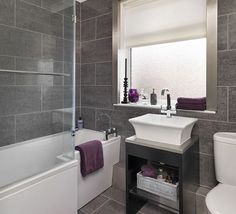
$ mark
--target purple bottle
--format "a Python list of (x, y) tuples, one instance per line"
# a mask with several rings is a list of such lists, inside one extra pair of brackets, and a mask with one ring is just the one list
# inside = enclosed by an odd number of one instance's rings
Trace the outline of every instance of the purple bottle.
[(137, 90), (138, 89), (129, 89), (128, 97), (130, 102), (133, 103), (134, 103), (138, 102), (139, 98), (139, 94)]

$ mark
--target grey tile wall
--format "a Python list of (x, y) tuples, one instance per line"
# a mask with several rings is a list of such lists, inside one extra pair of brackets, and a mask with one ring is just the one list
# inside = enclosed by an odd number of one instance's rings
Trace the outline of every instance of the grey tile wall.
[(3, 24), (10, 25), (14, 25), (14, 14), (15, 4), (15, 0), (2, 0), (0, 3), (0, 23)]
[(96, 17), (97, 16), (104, 15), (102, 14), (110, 13), (112, 9), (112, 1), (110, 0), (89, 0), (81, 4), (81, 20), (83, 20)]
[(62, 21), (63, 23), (63, 17), (61, 14), (53, 13), (45, 9), (31, 5), (21, 1), (17, 1), (16, 8), (16, 26), (20, 28), (28, 29), (29, 30), (43, 33), (60, 37), (62, 37), (63, 30), (63, 26)]
[[(119, 132), (124, 138), (134, 134), (134, 131), (128, 122), (129, 118), (147, 113), (160, 113), (156, 110), (145, 110), (130, 108), (120, 108), (112, 106), (112, 95), (109, 91), (112, 86), (112, 71), (111, 67), (112, 51), (111, 43), (112, 21), (112, 0), (89, 0), (81, 4), (80, 17), (83, 25), (81, 35), (86, 34), (90, 36), (89, 41), (84, 37), (81, 41), (80, 51), (81, 67), (81, 78), (82, 90), (77, 91), (81, 95), (82, 104), (82, 114), (86, 122), (85, 126), (89, 128), (94, 128), (98, 130), (104, 130), (111, 126), (117, 127)], [(200, 136), (200, 173), (201, 186), (208, 188), (212, 188), (216, 184), (216, 180), (214, 170), (213, 141), (213, 134), (218, 131), (232, 131), (236, 132), (236, 46), (236, 0), (219, 0), (218, 19), (219, 26), (218, 31), (218, 110), (216, 114), (208, 114), (179, 111), (178, 115), (200, 118), (192, 133)], [(120, 150), (124, 153), (124, 147)], [(84, 27), (89, 24), (88, 28)], [(100, 84), (103, 88), (101, 91)], [(91, 29), (93, 25), (95, 29)], [(83, 33), (83, 28), (86, 29)]]
[[(78, 114), (82, 115), (84, 119), (86, 127), (96, 129), (96, 119), (97, 109), (104, 109), (108, 110), (112, 109), (112, 76), (111, 72), (112, 60), (112, 8), (112, 0), (90, 0), (76, 6), (80, 14), (79, 20), (81, 21), (77, 25), (77, 27), (80, 31), (80, 38), (77, 37), (77, 61), (79, 68), (77, 74), (77, 84), (79, 85), (77, 93), (77, 98), (81, 97), (78, 108)], [(101, 131), (102, 127), (100, 127)]]
[(110, 38), (104, 38), (106, 39), (101, 39), (88, 42), (82, 42), (81, 53), (81, 63), (90, 63), (103, 62), (107, 62), (112, 60), (112, 39)]
[[(26, 71), (63, 73), (72, 74), (72, 49), (73, 45), (72, 40), (73, 36), (72, 21), (72, 5), (73, 1), (55, 0), (0, 0), (0, 69), (14, 69)], [(67, 127), (64, 122), (65, 116), (63, 109), (72, 107), (72, 77), (66, 77), (35, 75), (0, 73), (0, 147), (22, 141), (30, 139), (60, 132), (71, 127)], [(76, 36), (80, 39), (80, 34)]]
[(51, 111), (52, 112), (44, 112), (34, 113), (30, 114), (16, 115), (16, 141), (19, 142), (30, 139), (48, 135), (60, 132), (64, 131), (63, 130), (63, 125), (62, 120), (63, 114)]
[(41, 45), (42, 43), (41, 38), (41, 34), (29, 31), (27, 31), (10, 26), (0, 25), (0, 55), (11, 56), (31, 57), (36, 58), (40, 58), (41, 54)]

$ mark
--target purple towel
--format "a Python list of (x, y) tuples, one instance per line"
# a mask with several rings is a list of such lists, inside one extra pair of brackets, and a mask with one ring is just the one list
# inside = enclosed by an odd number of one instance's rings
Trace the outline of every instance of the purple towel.
[(141, 168), (141, 174), (146, 177), (157, 178), (157, 171), (154, 167), (147, 165), (143, 165)]
[(103, 168), (104, 164), (103, 151), (102, 144), (100, 141), (96, 140), (92, 141), (90, 141), (79, 145), (74, 148), (79, 151), (80, 151), (81, 161), (81, 173), (83, 177), (84, 177), (91, 173), (96, 171), (101, 168)]
[(150, 169), (150, 171), (148, 170), (146, 171), (142, 171), (141, 174), (145, 177), (157, 178), (157, 173), (155, 171), (151, 171)]
[(180, 97), (177, 99), (177, 103), (180, 104), (206, 104), (206, 97), (198, 98), (190, 98)]
[(177, 103), (176, 105), (176, 109), (189, 110), (195, 110), (202, 111), (206, 110), (206, 104), (204, 103), (200, 104), (188, 103), (190, 104), (186, 103)]

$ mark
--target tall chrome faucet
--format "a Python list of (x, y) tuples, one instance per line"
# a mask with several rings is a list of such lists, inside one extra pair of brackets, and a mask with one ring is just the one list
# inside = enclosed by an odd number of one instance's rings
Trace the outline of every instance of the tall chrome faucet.
[(161, 95), (164, 96), (166, 92), (167, 95), (167, 105), (166, 110), (171, 110), (171, 102), (170, 93), (168, 88), (164, 88), (163, 90), (162, 88)]
[(172, 111), (171, 103), (171, 99), (169, 90), (168, 88), (164, 88), (163, 90), (162, 88), (161, 94), (163, 97), (166, 93), (167, 97), (167, 104), (165, 109), (164, 110), (162, 106), (161, 111), (161, 113), (166, 113), (167, 118), (168, 117), (172, 117), (171, 116), (172, 113), (176, 113), (176, 111)]

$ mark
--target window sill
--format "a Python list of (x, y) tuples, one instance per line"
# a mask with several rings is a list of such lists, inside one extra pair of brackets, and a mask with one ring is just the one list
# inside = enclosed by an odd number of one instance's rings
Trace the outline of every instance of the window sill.
[[(116, 107), (118, 107), (131, 108), (129, 107), (135, 108), (152, 109), (162, 110), (161, 109), (162, 105), (160, 104), (154, 105), (142, 103), (132, 103), (124, 104), (121, 103), (117, 104), (112, 104)], [(203, 111), (191, 110), (187, 110), (177, 109), (177, 113), (180, 112), (186, 112), (190, 113), (189, 112), (195, 113), (212, 114), (216, 114), (216, 112), (214, 111), (207, 110)]]
[(161, 109), (162, 104), (161, 106), (161, 104), (154, 105), (142, 103), (132, 103), (124, 104), (120, 103), (118, 104), (114, 104), (114, 106), (121, 107), (127, 107), (142, 108), (146, 108), (157, 109)]

